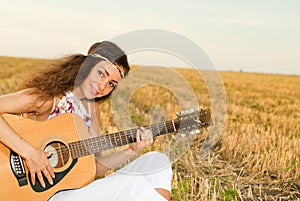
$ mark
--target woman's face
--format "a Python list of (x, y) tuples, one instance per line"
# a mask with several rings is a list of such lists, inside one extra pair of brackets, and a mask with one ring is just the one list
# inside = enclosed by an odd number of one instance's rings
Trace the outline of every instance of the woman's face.
[(92, 99), (101, 97), (106, 95), (110, 93), (118, 84), (121, 80), (122, 79), (119, 71), (117, 70), (119, 69), (124, 73), (125, 73), (123, 68), (121, 66), (117, 66), (109, 62), (105, 61), (101, 61), (95, 65), (92, 69), (88, 76), (86, 78), (80, 85), (78, 88), (74, 89), (73, 94), (77, 96), (79, 98)]

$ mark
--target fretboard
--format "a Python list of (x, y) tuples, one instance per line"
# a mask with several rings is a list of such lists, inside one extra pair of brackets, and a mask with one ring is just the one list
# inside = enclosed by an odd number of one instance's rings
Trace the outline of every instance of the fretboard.
[[(136, 134), (139, 128), (132, 129), (110, 134), (100, 136), (79, 141), (69, 143), (70, 152), (73, 159), (82, 157), (88, 155), (111, 149), (132, 143), (136, 142)], [(155, 137), (169, 133), (177, 131), (181, 123), (177, 120), (170, 120), (162, 123), (154, 124), (147, 126), (143, 127), (152, 131), (153, 137)]]

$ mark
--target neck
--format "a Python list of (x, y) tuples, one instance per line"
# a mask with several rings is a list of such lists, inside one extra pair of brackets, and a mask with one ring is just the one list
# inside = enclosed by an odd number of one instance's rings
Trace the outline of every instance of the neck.
[[(69, 145), (72, 157), (73, 158), (77, 158), (103, 151), (136, 142), (136, 135), (138, 128), (127, 130), (120, 132), (115, 133), (92, 138), (83, 140), (82, 141), (72, 142)], [(172, 132), (176, 132), (180, 125), (180, 121), (176, 120), (172, 120), (148, 126), (144, 127), (151, 130), (154, 138), (158, 136), (166, 134)]]
[(82, 87), (77, 87), (75, 88), (71, 91), (70, 92), (76, 97), (81, 100), (84, 100), (85, 98), (83, 94), (83, 92), (81, 88)]

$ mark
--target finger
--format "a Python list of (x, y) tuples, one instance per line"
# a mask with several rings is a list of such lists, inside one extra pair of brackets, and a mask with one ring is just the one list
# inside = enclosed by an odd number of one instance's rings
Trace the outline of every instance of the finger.
[(141, 135), (140, 133), (141, 133), (140, 129), (138, 129), (137, 132), (136, 136), (136, 140), (137, 142), (141, 140), (141, 137), (140, 139)]
[(152, 136), (150, 135), (152, 135), (150, 130), (143, 127), (141, 127), (142, 134), (142, 138), (143, 140), (148, 139)]
[(147, 143), (147, 145), (150, 145), (153, 141), (153, 135), (150, 129), (146, 129)]
[(53, 181), (52, 177), (47, 169), (44, 169), (43, 172), (44, 175), (50, 184), (53, 185)]
[(55, 178), (55, 174), (53, 169), (50, 165), (46, 167), (52, 178)]
[(38, 172), (37, 175), (37, 177), (42, 187), (45, 188), (45, 183), (41, 172)]
[(151, 137), (150, 140), (150, 144), (154, 143), (153, 142), (153, 137)]
[(31, 172), (31, 180), (33, 185), (35, 185), (35, 173)]
[(146, 129), (147, 135), (149, 138), (153, 138), (153, 134), (151, 130), (150, 129)]
[[(52, 167), (51, 166), (48, 160), (48, 163), (46, 167), (52, 178), (55, 178), (55, 174)], [(48, 159), (52, 156), (52, 152), (45, 152), (46, 156)]]
[(151, 139), (152, 136), (151, 131), (150, 133), (148, 129), (146, 130), (144, 130), (144, 138), (142, 139), (148, 139), (146, 140)]
[(47, 158), (49, 158), (52, 154), (52, 152), (45, 152)]
[(150, 130), (143, 127), (141, 127), (141, 128), (143, 139), (146, 139), (148, 136), (148, 131)]
[(146, 129), (145, 127), (141, 127), (140, 129), (144, 135), (148, 137), (150, 135), (152, 135), (152, 133), (150, 129)]

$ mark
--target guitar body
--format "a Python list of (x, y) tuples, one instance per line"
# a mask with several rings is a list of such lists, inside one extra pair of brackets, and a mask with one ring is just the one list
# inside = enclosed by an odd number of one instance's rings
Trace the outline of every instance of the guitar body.
[[(25, 201), (32, 200), (36, 201), (49, 199), (52, 195), (61, 190), (77, 188), (81, 187), (93, 181), (96, 173), (95, 160), (92, 154), (78, 159), (73, 159), (69, 151), (69, 147), (68, 143), (81, 140), (84, 138), (89, 138), (89, 135), (83, 122), (79, 116), (71, 114), (64, 114), (50, 120), (39, 122), (14, 115), (4, 114), (3, 117), (8, 123), (17, 133), (34, 146), (39, 148), (42, 150), (50, 151), (54, 153), (49, 159), (50, 163), (54, 170), (55, 174), (54, 185), (50, 185), (45, 179), (46, 184), (46, 188), (42, 188), (37, 180), (35, 185), (33, 186), (30, 180), (30, 175), (25, 163), (20, 168), (20, 161), (18, 161), (18, 156), (13, 155), (12, 151), (7, 147), (0, 142), (0, 191), (1, 199), (12, 201)], [(58, 150), (64, 150), (64, 157)], [(13, 170), (17, 171), (17, 177)]]

